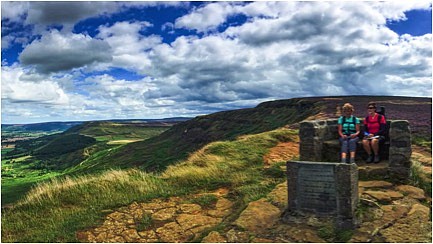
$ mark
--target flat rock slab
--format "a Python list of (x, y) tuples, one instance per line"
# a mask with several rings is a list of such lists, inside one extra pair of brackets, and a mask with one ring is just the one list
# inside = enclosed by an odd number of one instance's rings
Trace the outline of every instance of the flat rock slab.
[(367, 194), (375, 199), (379, 202), (387, 204), (394, 200), (400, 199), (404, 197), (404, 195), (399, 192), (391, 190), (375, 191), (371, 190), (367, 190), (362, 193)]
[(286, 180), (285, 182), (278, 185), (275, 188), (272, 192), (268, 194), (268, 196), (271, 200), (273, 204), (277, 206), (282, 210), (286, 209), (288, 205), (287, 183), (287, 181)]
[(227, 243), (227, 238), (226, 238), (216, 231), (211, 231), (206, 237), (202, 239), (202, 243)]
[(390, 188), (394, 185), (392, 183), (385, 181), (359, 181), (358, 184), (359, 187), (368, 188)]
[(397, 190), (401, 192), (405, 195), (407, 195), (411, 198), (419, 200), (423, 200), (426, 199), (424, 190), (421, 189), (413, 186), (407, 185), (399, 185), (401, 186), (397, 186), (396, 189)]
[(254, 202), (249, 203), (247, 208), (243, 211), (238, 219), (233, 223), (236, 225), (251, 232), (257, 233), (261, 233), (266, 232), (268, 228), (270, 228), (278, 221), (281, 214), (281, 211), (276, 207), (270, 203), (263, 200), (259, 200)]
[(213, 227), (222, 222), (222, 217), (226, 216), (230, 213), (233, 203), (229, 200), (220, 196), (217, 202), (213, 207), (206, 206), (206, 210), (201, 206), (197, 204), (189, 203), (184, 199), (174, 197), (164, 201), (157, 199), (147, 203), (133, 203), (128, 206), (119, 208), (114, 212), (107, 215), (102, 225), (92, 229), (77, 232), (76, 236), (79, 241), (84, 242), (133, 242), (137, 243), (142, 242), (164, 242), (168, 243), (175, 242), (187, 242), (198, 236), (205, 230)]

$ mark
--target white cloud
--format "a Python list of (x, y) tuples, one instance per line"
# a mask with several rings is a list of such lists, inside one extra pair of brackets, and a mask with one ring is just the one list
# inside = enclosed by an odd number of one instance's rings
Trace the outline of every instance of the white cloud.
[(175, 23), (176, 28), (182, 28), (195, 29), (199, 32), (205, 32), (216, 29), (218, 26), (226, 20), (228, 16), (235, 13), (235, 9), (233, 8), (233, 4), (225, 2), (220, 2), (216, 3), (210, 3), (202, 7), (197, 9), (188, 15), (183, 16), (177, 19)]
[(2, 1), (1, 4), (1, 14), (2, 20), (8, 19), (13, 22), (17, 22), (22, 21), (29, 8), (29, 2), (13, 1)]
[(431, 1), (419, 0), (421, 1), (386, 1), (382, 2), (372, 3), (372, 6), (378, 10), (384, 17), (390, 20), (397, 21), (402, 20), (406, 20), (406, 17), (404, 12), (412, 10), (431, 10)]
[(96, 62), (109, 62), (112, 60), (111, 49), (107, 42), (92, 38), (83, 34), (64, 34), (54, 30), (43, 35), (41, 39), (34, 41), (24, 49), (19, 58), (22, 64), (33, 66), (41, 73), (46, 73), (71, 70), (71, 69), (91, 65)]
[(69, 102), (69, 98), (58, 84), (50, 80), (41, 80), (36, 82), (21, 79), (25, 72), (25, 71), (18, 67), (14, 66), (8, 67), (2, 67), (2, 99), (12, 103), (37, 103), (51, 105), (67, 105)]
[(113, 60), (110, 66), (121, 67), (130, 70), (134, 70), (138, 72), (144, 72), (149, 66), (150, 62), (147, 57), (147, 52), (157, 45), (159, 45), (162, 41), (161, 37), (156, 35), (142, 36), (139, 32), (153, 25), (148, 22), (118, 22), (111, 26), (99, 26), (99, 33), (97, 37), (100, 38), (109, 44), (113, 51)]

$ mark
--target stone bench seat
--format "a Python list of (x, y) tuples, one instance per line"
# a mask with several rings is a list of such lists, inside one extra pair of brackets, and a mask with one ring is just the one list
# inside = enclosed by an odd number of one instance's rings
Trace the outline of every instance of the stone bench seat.
[[(300, 124), (299, 134), (300, 140), (300, 161), (326, 162), (340, 162), (340, 154), (341, 146), (338, 139), (338, 119), (323, 120), (305, 121)], [(389, 140), (384, 142), (381, 146), (381, 160), (385, 160), (389, 162), (389, 171), (392, 177), (398, 178), (405, 181), (408, 177), (411, 163), (410, 159), (411, 153), (411, 134), (408, 121), (404, 120), (388, 120), (387, 123), (389, 130), (388, 134)], [(360, 164), (368, 157), (362, 145), (362, 136), (357, 146), (357, 155), (355, 161)], [(363, 121), (361, 118), (361, 136), (364, 131)]]
[[(335, 140), (331, 140), (323, 141), (323, 154), (322, 154), (324, 161), (331, 162), (339, 162), (340, 160), (340, 153), (341, 147), (340, 143), (338, 139), (333, 139)], [(362, 161), (364, 160), (368, 157), (367, 153), (364, 149), (362, 143), (362, 139), (360, 139), (357, 143), (356, 157), (355, 160), (358, 161)], [(387, 160), (389, 157), (389, 150), (390, 144), (389, 139), (388, 141), (384, 141), (380, 146), (380, 156), (381, 160)]]

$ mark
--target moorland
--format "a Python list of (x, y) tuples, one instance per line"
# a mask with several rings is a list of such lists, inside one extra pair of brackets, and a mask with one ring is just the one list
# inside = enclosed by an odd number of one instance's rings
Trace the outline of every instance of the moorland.
[[(338, 107), (349, 101), (356, 107), (355, 115), (362, 118), (365, 114), (365, 107), (369, 100), (386, 107), (386, 118), (409, 120), (412, 133), (412, 139), (418, 162), (407, 184), (422, 190), (425, 196), (418, 199), (420, 204), (431, 208), (431, 98), (346, 96), (348, 97), (327, 97), (299, 98), (266, 102), (252, 108), (220, 112), (183, 121), (152, 123), (137, 123), (113, 121), (84, 122), (58, 131), (48, 131), (14, 142), (12, 147), (2, 149), (2, 242), (101, 242), (105, 241), (126, 242), (146, 241), (151, 242), (217, 242), (225, 240), (231, 242), (267, 241), (280, 242), (297, 240), (276, 238), (277, 232), (265, 239), (259, 239), (261, 233), (245, 233), (245, 228), (233, 229), (233, 223), (240, 219), (252, 203), (272, 208), (271, 203), (283, 209), (284, 201), (270, 200), (269, 195), (285, 183), (284, 165), (286, 161), (297, 157), (298, 130), (299, 122), (304, 120), (334, 118), (338, 116)], [(354, 233), (338, 233), (323, 227), (318, 229), (317, 239), (310, 239), (306, 241), (320, 240), (329, 242), (353, 240)], [(114, 236), (106, 236), (116, 232), (108, 229), (104, 232), (97, 232), (104, 229), (105, 224), (112, 226), (121, 225)], [(193, 215), (196, 221), (209, 222), (213, 225), (199, 225), (187, 219)], [(197, 227), (186, 232), (182, 220), (188, 225)], [(368, 212), (371, 206), (362, 206), (360, 214)], [(149, 209), (151, 204), (166, 207), (158, 209)], [(225, 237), (208, 239), (211, 233)], [(430, 234), (423, 232), (421, 240)], [(231, 231), (244, 234), (229, 235)], [(169, 222), (174, 217), (177, 222)], [(203, 211), (206, 215), (198, 217)]]

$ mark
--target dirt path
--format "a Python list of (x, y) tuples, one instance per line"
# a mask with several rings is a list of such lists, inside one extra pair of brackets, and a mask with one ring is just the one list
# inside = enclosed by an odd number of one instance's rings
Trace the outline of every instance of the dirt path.
[(296, 137), (296, 140), (293, 142), (284, 142), (280, 143), (269, 151), (269, 153), (263, 157), (263, 159), (265, 167), (270, 167), (273, 163), (284, 162), (294, 159), (299, 158), (299, 137)]

